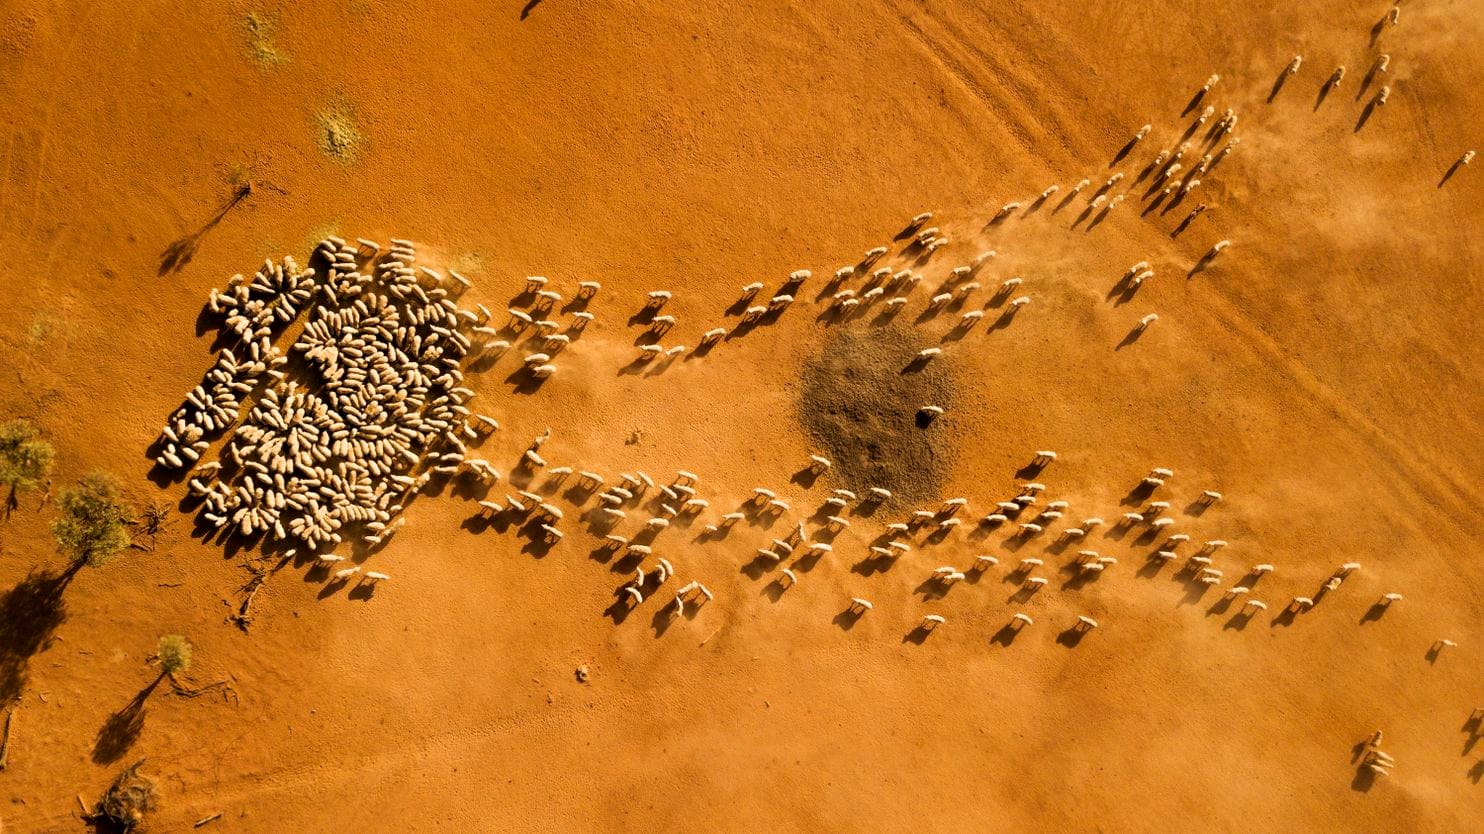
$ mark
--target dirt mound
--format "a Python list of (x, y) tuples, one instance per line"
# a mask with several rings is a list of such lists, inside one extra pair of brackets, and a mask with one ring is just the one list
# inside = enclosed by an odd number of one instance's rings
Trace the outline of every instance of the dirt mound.
[(840, 328), (825, 340), (819, 353), (806, 362), (797, 406), (801, 422), (833, 462), (835, 473), (847, 487), (862, 493), (870, 487), (883, 487), (893, 492), (893, 504), (908, 504), (937, 497), (956, 453), (942, 428), (919, 413), (928, 404), (950, 409), (955, 391), (949, 358), (940, 356), (924, 365), (917, 360), (918, 351), (930, 346), (920, 334), (894, 326), (878, 327), (861, 324)]

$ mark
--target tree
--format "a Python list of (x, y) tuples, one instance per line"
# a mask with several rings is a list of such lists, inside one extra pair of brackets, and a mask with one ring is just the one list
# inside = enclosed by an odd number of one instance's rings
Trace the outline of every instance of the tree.
[(52, 529), (59, 551), (75, 561), (77, 566), (99, 567), (131, 544), (128, 528), (130, 513), (120, 497), (117, 484), (113, 477), (104, 472), (94, 472), (84, 476), (74, 485), (63, 491), (58, 502), (63, 515), (53, 523)]
[(51, 470), (55, 452), (51, 444), (40, 438), (40, 430), (26, 419), (16, 419), (0, 424), (0, 486), (8, 487), (9, 491), (6, 507), (7, 514), (15, 508), (18, 494), (35, 487)]
[(192, 646), (184, 635), (165, 635), (159, 639), (157, 652), (163, 675), (170, 676), (188, 671), (190, 667), (192, 658)]

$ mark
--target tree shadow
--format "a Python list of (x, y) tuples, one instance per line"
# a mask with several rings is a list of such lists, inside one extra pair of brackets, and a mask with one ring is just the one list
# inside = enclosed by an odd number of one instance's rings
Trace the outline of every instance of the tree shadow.
[(64, 591), (82, 564), (80, 560), (61, 573), (41, 570), (34, 570), (0, 599), (0, 703), (8, 703), (20, 694), (27, 680), (27, 670), (31, 657), (48, 648), (58, 628), (66, 621)]
[(105, 765), (115, 762), (124, 756), (137, 740), (143, 728), (148, 698), (166, 676), (163, 672), (141, 690), (125, 705), (110, 716), (99, 729), (91, 756), (94, 764)]
[(174, 241), (162, 252), (157, 275), (161, 277), (178, 272), (191, 261), (204, 237), (218, 225), (230, 211), (252, 193), (252, 184), (243, 184), (236, 189), (233, 194), (219, 210), (201, 228)]

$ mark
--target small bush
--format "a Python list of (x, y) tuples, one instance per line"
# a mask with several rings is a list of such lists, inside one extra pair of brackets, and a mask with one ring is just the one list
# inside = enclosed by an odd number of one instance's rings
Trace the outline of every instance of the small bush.
[(55, 452), (51, 444), (40, 438), (40, 431), (35, 425), (25, 419), (17, 419), (0, 424), (0, 486), (9, 487), (11, 495), (34, 488), (51, 470)]
[(160, 638), (158, 644), (158, 657), (164, 674), (172, 675), (188, 671), (192, 660), (192, 645), (183, 635), (167, 635)]
[(60, 552), (73, 559), (92, 567), (101, 566), (132, 543), (128, 531), (129, 510), (120, 498), (116, 481), (106, 473), (95, 472), (84, 476), (76, 484), (63, 491), (58, 502), (63, 515), (53, 523), (52, 530)]

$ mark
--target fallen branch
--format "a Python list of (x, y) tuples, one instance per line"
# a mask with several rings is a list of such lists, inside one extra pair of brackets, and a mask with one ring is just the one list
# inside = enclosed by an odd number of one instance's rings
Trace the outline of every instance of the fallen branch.
[(0, 771), (6, 770), (8, 762), (8, 757), (10, 746), (11, 735), (16, 709), (12, 708), (6, 715), (3, 730), (0, 730)]
[(199, 828), (222, 817), (224, 813), (220, 812), (216, 813), (201, 819), (194, 823), (193, 828)]
[(168, 676), (174, 693), (179, 696), (189, 698), (194, 698), (220, 687), (223, 693), (224, 701), (229, 693), (234, 698), (238, 697), (236, 691), (231, 685), (227, 677), (203, 686), (193, 688), (185, 687), (173, 674)]

